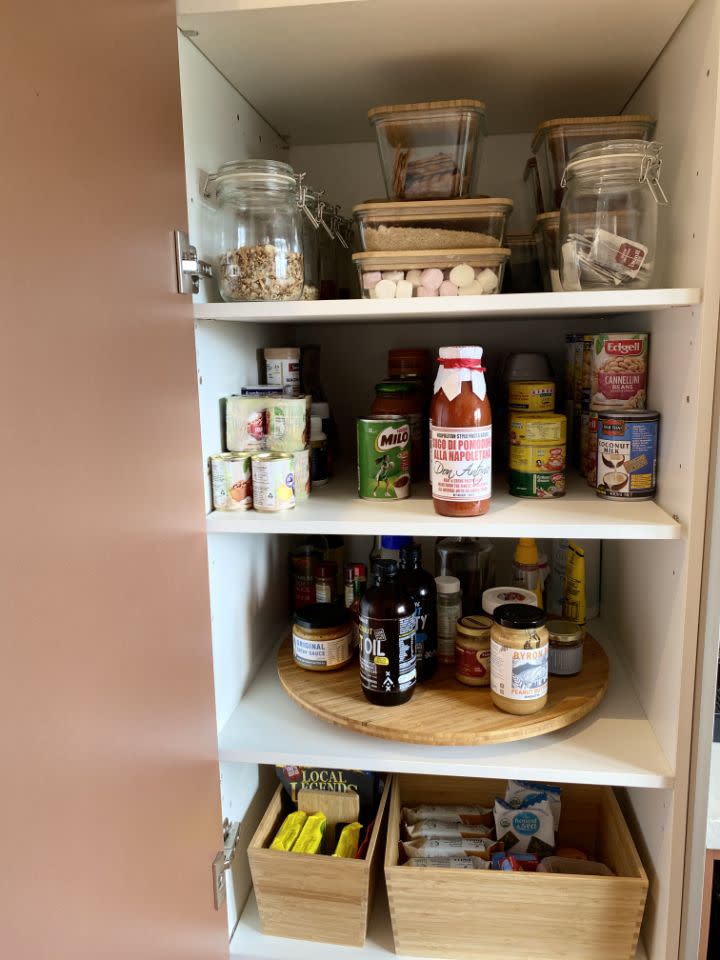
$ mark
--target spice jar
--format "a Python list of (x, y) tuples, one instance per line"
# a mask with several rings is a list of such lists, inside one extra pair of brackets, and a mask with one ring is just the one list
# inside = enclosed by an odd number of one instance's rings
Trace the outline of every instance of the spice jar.
[(576, 623), (566, 620), (553, 620), (546, 623), (549, 634), (549, 647), (548, 670), (550, 675), (563, 676), (573, 676), (578, 674), (582, 671), (583, 661), (584, 628)]
[(410, 450), (411, 460), (411, 474), (413, 479), (417, 478), (425, 460), (426, 443), (424, 441), (424, 415), (425, 400), (422, 382), (412, 379), (382, 381), (375, 386), (375, 398), (371, 410), (372, 415), (398, 415), (406, 418), (410, 426), (411, 444)]
[(337, 597), (337, 585), (338, 565), (333, 561), (329, 561), (323, 560), (316, 565), (315, 570), (315, 599), (317, 604), (328, 603), (334, 603)]
[(352, 618), (350, 612), (339, 605), (328, 603), (320, 603), (306, 606), (297, 611), (294, 617), (292, 632), (293, 656), (297, 665), (307, 670), (326, 671), (342, 668), (352, 660), (354, 650), (353, 641)]
[(548, 679), (548, 656), (549, 636), (544, 612), (540, 608), (522, 604), (505, 604), (496, 608), (491, 633), (491, 697), (495, 706), (502, 711), (519, 716), (534, 714), (547, 704)]
[(490, 682), (490, 639), (493, 620), (486, 616), (478, 615), (462, 617), (457, 623), (455, 642), (455, 677), (459, 682), (472, 686), (488, 686)]
[(560, 278), (563, 291), (625, 288), (645, 288), (649, 286), (655, 261), (657, 229), (657, 207), (669, 202), (659, 182), (661, 143), (638, 140), (614, 140), (590, 144), (573, 151), (561, 184), (567, 187), (560, 213)]
[(303, 291), (304, 275), (301, 216), (294, 173), (289, 164), (268, 160), (248, 160), (226, 163), (207, 181), (216, 189), (217, 207), (215, 222), (215, 260), (216, 274), (221, 295), (225, 301), (276, 301), (300, 299)]
[(435, 578), (437, 593), (437, 658), (440, 663), (455, 663), (455, 639), (457, 622), (462, 615), (462, 594), (460, 586), (460, 581), (457, 577), (443, 575)]

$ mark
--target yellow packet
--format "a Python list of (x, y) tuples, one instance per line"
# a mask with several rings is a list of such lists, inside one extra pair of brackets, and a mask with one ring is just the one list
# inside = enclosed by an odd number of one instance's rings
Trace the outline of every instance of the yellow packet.
[(307, 854), (314, 854), (319, 853), (325, 831), (326, 825), (326, 818), (325, 814), (318, 812), (307, 817), (307, 819), (300, 835), (292, 848), (292, 852)]
[(359, 836), (363, 826), (357, 821), (346, 825), (342, 830), (335, 850), (333, 857), (352, 858), (356, 856), (359, 844)]
[(299, 810), (288, 815), (283, 822), (271, 844), (269, 849), (285, 851), (290, 851), (298, 838), (304, 826), (307, 819), (307, 813)]
[(586, 619), (586, 609), (585, 556), (584, 550), (572, 542), (568, 543), (565, 588), (563, 600), (563, 616), (584, 627)]

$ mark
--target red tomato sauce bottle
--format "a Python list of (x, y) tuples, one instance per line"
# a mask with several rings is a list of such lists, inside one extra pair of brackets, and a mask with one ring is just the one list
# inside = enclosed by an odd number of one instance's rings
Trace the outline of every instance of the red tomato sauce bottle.
[(487, 391), (482, 360), (483, 348), (476, 346), (440, 347), (439, 367), (435, 383), (430, 415), (430, 475), (434, 508), (438, 514), (451, 517), (467, 517), (486, 514), (490, 506), (491, 482), (492, 413)]

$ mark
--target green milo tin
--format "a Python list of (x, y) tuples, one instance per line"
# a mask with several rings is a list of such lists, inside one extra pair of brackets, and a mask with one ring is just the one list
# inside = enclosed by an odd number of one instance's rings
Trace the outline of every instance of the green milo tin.
[(410, 491), (410, 461), (411, 437), (409, 420), (402, 416), (380, 415), (357, 419), (358, 494), (361, 498), (375, 500), (391, 500), (408, 498)]
[(566, 492), (564, 472), (540, 473), (535, 474), (522, 472), (514, 470), (509, 470), (509, 491), (512, 496), (545, 499), (563, 496)]

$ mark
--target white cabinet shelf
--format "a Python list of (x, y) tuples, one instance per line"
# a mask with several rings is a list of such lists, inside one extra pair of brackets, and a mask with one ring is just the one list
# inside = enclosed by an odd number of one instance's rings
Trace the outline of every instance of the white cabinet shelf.
[[(389, 960), (397, 956), (394, 949), (391, 923), (384, 884), (379, 882), (365, 946), (356, 948), (269, 936), (265, 936), (262, 932), (255, 894), (251, 892), (232, 939), (230, 947), (230, 960), (286, 960), (291, 957), (295, 960)], [(634, 960), (647, 960), (647, 954), (640, 940)], [(422, 960), (408, 955), (402, 955), (408, 960)]]
[(416, 485), (412, 496), (404, 501), (380, 502), (358, 499), (355, 478), (346, 474), (333, 479), (326, 487), (315, 489), (308, 500), (289, 510), (273, 513), (253, 511), (215, 511), (207, 516), (207, 533), (370, 534), (425, 536), (444, 536), (453, 532), (468, 536), (558, 538), (646, 539), (669, 540), (682, 538), (682, 526), (653, 501), (617, 503), (599, 498), (580, 477), (569, 476), (568, 492), (565, 497), (553, 500), (520, 499), (508, 495), (504, 478), (496, 478), (491, 511), (483, 517), (460, 520), (440, 516), (435, 513), (427, 484)]
[(299, 707), (283, 690), (276, 673), (275, 652), (271, 652), (220, 734), (219, 745), (220, 761), (340, 767), (437, 775), (505, 778), (519, 776), (528, 779), (660, 788), (673, 785), (673, 772), (664, 756), (627, 675), (601, 623), (592, 622), (592, 633), (604, 644), (610, 659), (610, 681), (607, 695), (595, 711), (587, 718), (559, 732), (528, 740), (487, 747), (434, 747), (383, 740), (329, 724)]
[(195, 320), (220, 320), (251, 323), (375, 323), (391, 321), (413, 323), (447, 320), (539, 317), (568, 315), (572, 317), (629, 313), (686, 307), (700, 304), (703, 292), (697, 288), (660, 289), (566, 293), (535, 293), (453, 298), (394, 300), (385, 301), (364, 299), (246, 303), (211, 303), (194, 305)]

